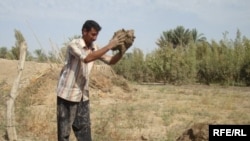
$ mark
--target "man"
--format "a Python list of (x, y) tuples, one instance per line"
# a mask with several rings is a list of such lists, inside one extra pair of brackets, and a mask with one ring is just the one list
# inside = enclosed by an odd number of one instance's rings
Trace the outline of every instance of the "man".
[(69, 141), (70, 132), (72, 128), (78, 141), (91, 141), (90, 113), (89, 110), (89, 89), (88, 91), (89, 76), (91, 69), (93, 65), (93, 61), (99, 59), (106, 63), (111, 65), (117, 63), (121, 59), (122, 55), (119, 51), (116, 55), (112, 56), (107, 55), (106, 53), (113, 48), (120, 45), (125, 41), (124, 37), (118, 37), (111, 39), (107, 45), (102, 48), (98, 49), (96, 45), (93, 43), (97, 38), (98, 34), (101, 29), (100, 25), (96, 22), (92, 20), (88, 20), (83, 24), (82, 31), (82, 38), (72, 40), (69, 44), (67, 50), (66, 62), (61, 72), (57, 88), (57, 115), (58, 137), (58, 141)]

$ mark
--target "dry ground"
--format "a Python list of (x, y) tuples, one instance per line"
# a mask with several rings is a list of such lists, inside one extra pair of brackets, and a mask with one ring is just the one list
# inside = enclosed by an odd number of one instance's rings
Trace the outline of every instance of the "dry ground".
[[(143, 140), (154, 141), (173, 141), (180, 137), (179, 140), (189, 140), (180, 135), (194, 125), (201, 124), (250, 124), (250, 87), (227, 87), (217, 86), (193, 85), (176, 86), (170, 85), (138, 85), (129, 83), (117, 76), (109, 77), (99, 71), (92, 72), (91, 91), (91, 112), (93, 139), (95, 141), (139, 141)], [(18, 137), (20, 141), (56, 141), (56, 122), (55, 89), (60, 69), (57, 65), (50, 66), (49, 64), (30, 62), (26, 62), (24, 70), (20, 94), (17, 98), (15, 111), (16, 117)], [(0, 141), (5, 140), (5, 104), (9, 91), (17, 73), (16, 66), (18, 62), (14, 61), (0, 59), (0, 93)], [(75, 141), (73, 133), (70, 140)], [(197, 141), (202, 139), (195, 139)]]

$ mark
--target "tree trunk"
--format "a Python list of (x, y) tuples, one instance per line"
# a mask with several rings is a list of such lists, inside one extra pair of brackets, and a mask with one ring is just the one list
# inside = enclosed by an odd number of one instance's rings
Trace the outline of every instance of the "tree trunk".
[(15, 80), (11, 90), (9, 100), (8, 99), (6, 103), (7, 105), (7, 124), (7, 134), (9, 141), (17, 141), (17, 135), (15, 126), (15, 115), (14, 106), (15, 100), (19, 93), (18, 92), (19, 85), (23, 70), (26, 56), (27, 50), (27, 45), (25, 41), (20, 44), (20, 57), (18, 67), (18, 75)]

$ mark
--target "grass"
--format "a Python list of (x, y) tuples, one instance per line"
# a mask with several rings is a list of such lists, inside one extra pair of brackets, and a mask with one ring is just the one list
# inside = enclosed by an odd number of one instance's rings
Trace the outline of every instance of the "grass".
[(5, 82), (4, 80), (0, 82), (0, 120), (1, 118), (0, 123), (0, 133), (3, 133), (0, 135), (4, 136), (6, 127), (6, 104), (7, 98), (9, 94), (10, 90), (10, 87), (8, 87), (6, 81)]
[[(181, 86), (165, 85), (137, 85), (133, 84), (134, 91), (127, 93), (116, 87), (112, 88), (111, 92), (104, 93), (93, 89), (90, 90), (91, 98), (91, 116), (93, 141), (141, 141), (143, 137), (150, 141), (174, 141), (187, 129), (193, 124), (203, 122), (209, 123), (238, 124), (250, 124), (250, 102), (249, 87), (230, 87), (195, 85), (185, 85)], [(56, 122), (55, 89), (57, 78), (50, 76), (44, 76), (38, 81), (39, 85), (33, 85), (33, 87), (22, 93), (18, 99), (16, 111), (18, 124), (18, 136), (21, 138), (27, 138), (31, 140), (42, 141), (56, 141)], [(4, 123), (0, 121), (0, 133), (4, 135)], [(1, 102), (5, 102), (2, 99), (7, 92), (4, 95), (1, 86)], [(76, 141), (72, 132), (71, 140)], [(1, 109), (4, 109), (4, 104), (1, 103)], [(0, 117), (4, 117), (2, 112)]]
[[(106, 113), (107, 117), (102, 115), (104, 122), (96, 122), (97, 120), (93, 118), (93, 126), (95, 131), (95, 127), (99, 126), (103, 124), (106, 125), (105, 132), (95, 132), (94, 138), (98, 141), (105, 141), (101, 137), (106, 135), (105, 139), (118, 141), (121, 140), (140, 140), (140, 136), (145, 136), (149, 140), (155, 141), (168, 140), (175, 140), (180, 136), (182, 132), (193, 124), (199, 122), (233, 124), (249, 124), (250, 115), (249, 112), (249, 105), (250, 96), (246, 91), (235, 88), (227, 88), (216, 86), (189, 85), (183, 86), (161, 85), (163, 86), (138, 86), (140, 90), (133, 93), (133, 100), (127, 101), (120, 101), (114, 105), (110, 104), (101, 105), (95, 104), (92, 105), (92, 109), (98, 109), (98, 111), (92, 112), (92, 117), (95, 117), (99, 113)], [(95, 99), (96, 101), (91, 102), (96, 102), (100, 100), (106, 100), (104, 99)]]

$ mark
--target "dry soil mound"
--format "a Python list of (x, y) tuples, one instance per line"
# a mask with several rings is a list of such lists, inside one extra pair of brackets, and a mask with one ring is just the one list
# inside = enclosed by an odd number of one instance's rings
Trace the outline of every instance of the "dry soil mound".
[(209, 137), (208, 124), (204, 123), (198, 123), (196, 124), (195, 124), (191, 127), (185, 131), (183, 133), (177, 140), (178, 141), (208, 141)]

